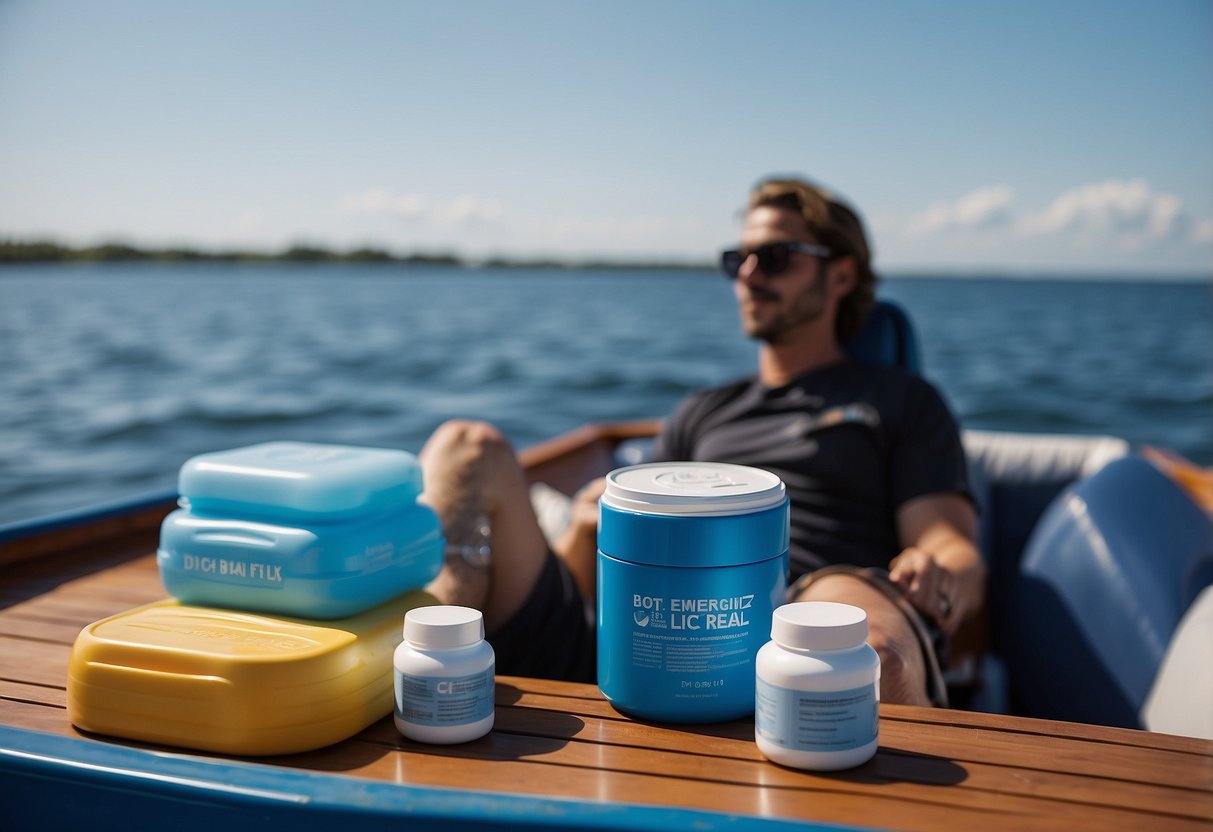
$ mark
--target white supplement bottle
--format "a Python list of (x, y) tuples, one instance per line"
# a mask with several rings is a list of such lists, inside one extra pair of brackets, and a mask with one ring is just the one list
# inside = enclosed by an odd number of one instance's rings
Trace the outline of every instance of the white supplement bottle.
[(771, 761), (792, 767), (825, 771), (855, 767), (869, 760), (877, 750), (880, 665), (877, 653), (866, 641), (868, 631), (866, 611), (850, 605), (830, 602), (798, 602), (777, 607), (772, 617), (771, 640), (759, 650), (756, 660), (755, 740), (760, 751)]
[(394, 655), (394, 723), (404, 737), (427, 743), (448, 744), (472, 741), (488, 733), (494, 725), (495, 657), (492, 648), (484, 639), (483, 616), (478, 610), (457, 606), (428, 606), (406, 612), (403, 630), (404, 641), (396, 648)]

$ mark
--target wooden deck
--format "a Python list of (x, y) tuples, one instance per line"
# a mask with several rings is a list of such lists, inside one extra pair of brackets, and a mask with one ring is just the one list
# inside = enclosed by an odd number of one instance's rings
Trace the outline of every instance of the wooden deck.
[[(479, 741), (455, 747), (424, 746), (400, 738), (388, 717), (348, 741), (316, 752), (256, 760), (292, 768), (399, 783), (604, 802), (691, 808), (725, 813), (899, 829), (1065, 829), (1213, 829), (1213, 742), (1134, 731), (961, 712), (885, 705), (881, 708), (880, 750), (872, 762), (851, 771), (820, 775), (780, 767), (763, 760), (753, 742), (751, 720), (689, 728), (635, 722), (613, 711), (594, 686), (500, 676), (497, 684), (496, 730)], [(80, 628), (92, 621), (165, 596), (153, 562), (154, 527), (136, 523), (107, 542), (94, 538), (55, 554), (11, 550), (0, 570), (0, 724), (75, 737), (82, 736), (67, 721), (65, 683), (71, 645)]]

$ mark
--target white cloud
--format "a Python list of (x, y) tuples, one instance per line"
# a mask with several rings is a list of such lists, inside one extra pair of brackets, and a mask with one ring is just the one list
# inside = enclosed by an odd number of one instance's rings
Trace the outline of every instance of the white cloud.
[(1026, 217), (1019, 223), (1019, 231), (1029, 235), (1048, 235), (1069, 234), (1088, 240), (1113, 234), (1123, 247), (1132, 248), (1172, 238), (1182, 233), (1186, 224), (1179, 199), (1173, 195), (1156, 193), (1144, 179), (1127, 180), (1112, 180), (1084, 185), (1062, 193), (1041, 213)]
[(935, 203), (924, 212), (912, 218), (909, 225), (910, 232), (914, 234), (928, 234), (951, 229), (968, 229), (987, 228), (1003, 224), (1009, 217), (1009, 207), (1014, 198), (1014, 189), (1005, 185), (996, 185), (978, 189), (950, 203)]
[(493, 223), (498, 222), (502, 216), (502, 207), (498, 201), (475, 195), (461, 195), (455, 199), (446, 215), (455, 223), (461, 225), (470, 224)]
[(259, 211), (247, 211), (239, 216), (236, 221), (237, 226), (240, 232), (245, 233), (251, 233), (259, 231), (264, 227), (264, 217)]
[(1213, 243), (1213, 217), (1196, 224), (1193, 228), (1191, 234), (1191, 240), (1197, 244)]
[(347, 193), (341, 197), (339, 207), (342, 212), (379, 216), (408, 221), (430, 221), (439, 225), (458, 226), (499, 222), (504, 214), (500, 201), (473, 194), (461, 195), (448, 202), (436, 203), (426, 194), (394, 194), (385, 189), (378, 188), (356, 193)]
[(597, 245), (619, 243), (643, 244), (668, 243), (676, 241), (680, 235), (701, 230), (701, 224), (690, 220), (676, 223), (665, 217), (649, 216), (622, 218), (612, 216), (602, 217), (565, 216), (554, 220), (550, 228), (552, 234), (561, 239), (582, 240)]
[[(1126, 180), (1114, 179), (1082, 185), (1060, 193), (1042, 209), (1022, 216), (1012, 212), (1015, 190), (1006, 184), (981, 188), (950, 202), (938, 202), (910, 220), (906, 227), (909, 237), (946, 239), (949, 246), (968, 244), (998, 245), (1010, 243), (1014, 237), (1031, 237), (1076, 250), (1100, 246), (1122, 252), (1144, 252), (1165, 244), (1194, 244), (1213, 242), (1213, 219), (1195, 228), (1177, 196), (1156, 191), (1146, 180), (1139, 178)], [(968, 233), (977, 230), (987, 232), (979, 235)]]
[(429, 211), (429, 198), (421, 194), (394, 195), (383, 189), (370, 189), (360, 193), (351, 193), (343, 195), (340, 202), (341, 211), (353, 213), (362, 213), (387, 216), (408, 220), (421, 219)]

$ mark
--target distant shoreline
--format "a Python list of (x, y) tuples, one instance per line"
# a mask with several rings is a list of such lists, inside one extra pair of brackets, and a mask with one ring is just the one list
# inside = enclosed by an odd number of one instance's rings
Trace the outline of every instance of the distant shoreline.
[(45, 241), (24, 242), (0, 240), (0, 264), (140, 262), (167, 263), (345, 263), (432, 266), (465, 268), (673, 270), (682, 271), (715, 270), (711, 263), (688, 263), (665, 261), (568, 260), (551, 258), (513, 258), (497, 257), (473, 259), (446, 252), (399, 255), (377, 247), (362, 247), (341, 251), (314, 246), (295, 245), (278, 252), (247, 250), (205, 250), (186, 247), (146, 248), (120, 243), (107, 243), (93, 246), (73, 247)]
[[(343, 251), (308, 245), (295, 245), (278, 252), (251, 250), (207, 250), (188, 247), (145, 248), (117, 242), (75, 247), (47, 241), (17, 241), (0, 238), (0, 269), (7, 265), (90, 263), (205, 264), (355, 264), (462, 269), (493, 269), (571, 271), (609, 270), (622, 271), (718, 272), (716, 263), (668, 261), (491, 257), (469, 258), (450, 252), (417, 252), (401, 255), (376, 247), (359, 247)], [(918, 266), (877, 270), (883, 280), (920, 279), (959, 279), (1186, 283), (1213, 282), (1213, 273), (1195, 271), (1146, 273), (1137, 269), (1124, 271), (1080, 269), (1020, 269), (941, 266), (935, 268)]]

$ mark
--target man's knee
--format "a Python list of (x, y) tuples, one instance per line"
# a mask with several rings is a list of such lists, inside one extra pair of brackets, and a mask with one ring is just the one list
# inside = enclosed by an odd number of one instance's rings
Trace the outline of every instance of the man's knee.
[(421, 451), (422, 464), (434, 464), (445, 460), (461, 466), (475, 466), (506, 458), (513, 459), (513, 450), (505, 436), (494, 426), (486, 422), (467, 420), (450, 420), (438, 426)]
[(424, 499), (444, 518), (444, 525), (456, 515), (471, 523), (478, 514), (488, 515), (499, 528), (506, 520), (495, 515), (499, 509), (508, 509), (515, 513), (529, 506), (525, 475), (510, 443), (498, 429), (483, 421), (453, 420), (443, 424), (433, 433), (421, 451), (420, 456), (425, 484)]
[(509, 444), (502, 433), (493, 425), (487, 422), (462, 419), (452, 419), (443, 423), (433, 432), (427, 445), (432, 445), (437, 448), (458, 447), (467, 447), (484, 451), (503, 448), (509, 448)]
[(904, 639), (892, 638), (880, 633), (870, 633), (869, 642), (880, 658), (882, 700), (891, 703), (929, 705), (926, 688), (925, 670), (917, 643), (907, 644)]
[(802, 593), (798, 600), (832, 601), (852, 604), (866, 610), (868, 617), (869, 632), (868, 641), (881, 660), (881, 698), (885, 702), (924, 705), (929, 703), (926, 690), (926, 671), (920, 648), (908, 621), (892, 601), (861, 579), (847, 574), (832, 574), (812, 583), (806, 592)]

